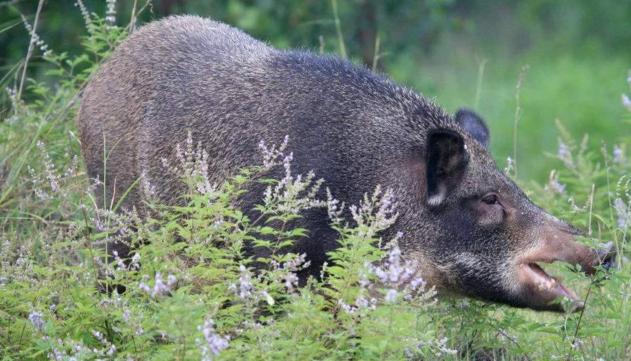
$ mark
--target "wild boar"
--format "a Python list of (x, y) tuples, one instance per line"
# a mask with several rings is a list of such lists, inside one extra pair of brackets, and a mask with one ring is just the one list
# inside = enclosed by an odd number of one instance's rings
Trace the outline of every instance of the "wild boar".
[[(364, 194), (372, 192), (377, 185), (394, 190), (398, 204), (399, 218), (383, 237), (402, 232), (399, 244), (404, 257), (412, 257), (423, 265), (422, 275), (429, 283), (460, 294), (506, 304), (542, 310), (559, 310), (558, 298), (565, 297), (579, 303), (579, 298), (559, 281), (545, 272), (538, 263), (561, 261), (579, 265), (590, 273), (600, 261), (598, 252), (576, 242), (577, 230), (538, 208), (510, 178), (498, 169), (487, 148), (489, 133), (486, 124), (473, 113), (465, 110), (453, 117), (425, 98), (367, 69), (336, 57), (295, 50), (278, 50), (226, 24), (194, 16), (176, 16), (145, 25), (122, 43), (85, 88), (78, 120), (82, 148), (90, 178), (106, 180), (106, 204), (115, 203), (125, 195), (122, 206), (142, 208), (144, 199), (137, 182), (141, 177), (155, 188), (156, 198), (167, 204), (176, 203), (184, 189), (177, 175), (166, 170), (161, 159), (175, 160), (175, 144), (187, 138), (188, 133), (208, 151), (208, 175), (211, 182), (221, 183), (242, 168), (260, 164), (259, 141), (280, 144), (287, 135), (295, 172), (304, 174), (311, 170), (322, 179), (335, 197), (347, 204), (356, 204)], [(311, 233), (295, 245), (295, 252), (306, 253), (311, 265), (306, 274), (318, 274), (328, 252), (337, 246), (335, 233), (330, 227), (325, 210), (306, 211), (299, 223)], [(253, 191), (243, 203), (251, 205), (259, 202), (261, 194)]]

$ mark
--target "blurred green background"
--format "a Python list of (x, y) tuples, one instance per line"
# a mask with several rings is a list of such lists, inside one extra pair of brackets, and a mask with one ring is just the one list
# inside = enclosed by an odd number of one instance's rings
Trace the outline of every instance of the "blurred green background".
[[(576, 138), (588, 133), (593, 147), (611, 141), (622, 133), (629, 134), (628, 124), (620, 122), (626, 110), (620, 104), (621, 93), (628, 92), (626, 77), (631, 64), (631, 1), (607, 0), (534, 0), (530, 1), (468, 0), (377, 1), (369, 0), (337, 0), (340, 29), (348, 55), (353, 61), (372, 67), (377, 53), (376, 69), (431, 98), (452, 112), (463, 106), (473, 108), (487, 120), (492, 132), (492, 149), (501, 168), (513, 153), (513, 130), (517, 104), (515, 87), (525, 64), (529, 68), (522, 75), (519, 99), (521, 111), (518, 124), (517, 161), (519, 179), (543, 181), (554, 161), (543, 153), (556, 153), (558, 132), (555, 125), (557, 118)], [(138, 20), (140, 24), (172, 14), (196, 14), (214, 18), (242, 28), (254, 36), (281, 48), (303, 48), (327, 52), (340, 52), (332, 1), (212, 0), (124, 0), (116, 3), (116, 23), (121, 26), (128, 26), (133, 6), (144, 9)], [(38, 0), (0, 1), (0, 76), (2, 88), (12, 86), (18, 63), (25, 57), (30, 37), (23, 24), (22, 16), (32, 24)], [(37, 32), (48, 45), (57, 52), (77, 53), (81, 51), (79, 43), (86, 30), (82, 16), (74, 0), (48, 0), (44, 4)], [(37, 51), (29, 65), (29, 76), (46, 82), (45, 65)], [(107, 2), (85, 0), (84, 5), (92, 12), (104, 16)], [(9, 111), (4, 94), (0, 101), (0, 122)]]

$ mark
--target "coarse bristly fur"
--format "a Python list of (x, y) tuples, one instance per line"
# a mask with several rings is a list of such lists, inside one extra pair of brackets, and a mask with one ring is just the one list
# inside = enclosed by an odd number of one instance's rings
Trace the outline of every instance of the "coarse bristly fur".
[[(306, 51), (277, 50), (228, 25), (195, 16), (176, 16), (148, 24), (132, 34), (103, 65), (84, 92), (78, 121), (84, 155), (90, 177), (106, 181), (108, 202), (122, 196), (141, 177), (155, 188), (155, 196), (164, 203), (173, 204), (184, 191), (177, 175), (167, 172), (161, 159), (175, 159), (175, 144), (187, 138), (188, 131), (208, 152), (208, 173), (211, 182), (221, 183), (242, 168), (260, 164), (259, 141), (279, 145), (289, 135), (295, 173), (305, 174), (312, 169), (325, 183), (335, 197), (347, 204), (355, 204), (378, 185), (395, 190), (400, 218), (388, 232), (404, 234), (399, 242), (403, 255), (413, 255), (423, 263), (423, 276), (435, 285), (467, 295), (524, 307), (547, 309), (553, 297), (520, 278), (519, 269), (530, 254), (564, 253), (560, 259), (590, 267), (594, 261), (593, 252), (574, 242), (571, 229), (531, 203), (521, 190), (497, 168), (487, 149), (489, 129), (471, 111), (455, 119), (425, 98), (371, 71), (332, 56), (317, 55)], [(311, 234), (296, 245), (296, 252), (306, 252), (312, 264), (307, 273), (316, 275), (326, 259), (326, 252), (336, 247), (335, 232), (329, 227), (325, 210), (309, 210), (300, 222)], [(123, 201), (123, 207), (142, 208), (143, 194), (135, 186)], [(260, 192), (250, 192), (243, 205), (249, 207), (260, 201)]]

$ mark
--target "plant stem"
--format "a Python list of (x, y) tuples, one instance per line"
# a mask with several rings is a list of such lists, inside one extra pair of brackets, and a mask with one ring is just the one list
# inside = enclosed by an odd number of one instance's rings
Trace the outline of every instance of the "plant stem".
[(379, 49), (380, 51), (380, 38), (378, 34), (375, 38), (374, 51), (373, 59), (371, 68), (374, 72), (375, 71), (377, 70), (378, 62), (380, 58)]
[(526, 73), (529, 68), (528, 64), (521, 67), (516, 86), (515, 96), (516, 106), (514, 115), (513, 138), (513, 166), (514, 176), (516, 179), (518, 175), (517, 170), (517, 134), (519, 118), (521, 117), (520, 92)]
[(340, 56), (341, 54), (342, 58), (347, 59), (347, 54), (344, 39), (342, 34), (341, 25), (338, 13), (337, 0), (331, 0), (331, 2), (333, 13), (335, 26), (339, 45)]
[(478, 110), (481, 95), (482, 85), (485, 68), (487, 61), (487, 59), (482, 59), (478, 64), (478, 73), (477, 80), (475, 97), (473, 106), (474, 110)]
[(44, 0), (39, 0), (38, 6), (36, 12), (35, 18), (33, 23), (31, 36), (26, 56), (22, 70), (22, 73), (19, 86), (18, 91), (16, 98), (16, 102), (19, 102), (23, 89), (29, 60), (32, 55), (33, 50), (35, 43), (35, 38), (40, 14), (43, 6)]

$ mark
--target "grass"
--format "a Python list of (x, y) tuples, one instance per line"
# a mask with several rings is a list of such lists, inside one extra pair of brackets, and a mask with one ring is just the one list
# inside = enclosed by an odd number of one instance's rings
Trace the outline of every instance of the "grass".
[[(553, 163), (550, 159), (541, 157), (542, 153), (556, 153), (558, 134), (556, 127), (557, 119), (575, 136), (590, 135), (590, 146), (599, 147), (602, 139), (612, 139), (625, 130), (624, 118), (626, 111), (619, 103), (620, 94), (628, 90), (625, 79), (629, 66), (629, 59), (623, 56), (600, 51), (576, 50), (572, 52), (561, 53), (552, 49), (530, 49), (517, 56), (498, 55), (475, 46), (468, 47), (446, 40), (444, 47), (439, 49), (431, 56), (421, 59), (420, 69), (415, 56), (408, 54), (393, 59), (390, 67), (393, 78), (418, 90), (427, 96), (435, 98), (437, 102), (452, 112), (463, 106), (476, 110), (489, 124), (491, 131), (491, 150), (502, 165), (508, 156), (512, 156), (514, 143), (512, 136), (515, 110), (515, 87), (524, 64), (529, 68), (523, 82), (520, 99), (521, 115), (517, 146), (518, 162), (521, 166), (520, 178), (544, 182)], [(481, 62), (485, 64), (482, 80), (479, 80)]]
[[(334, 262), (323, 271), (323, 278), (298, 289), (294, 275), (306, 261), (298, 255), (280, 252), (305, 231), (249, 219), (231, 202), (266, 167), (291, 165), (285, 153), (261, 149), (266, 159), (259, 168), (248, 169), (218, 188), (206, 187), (199, 162), (203, 157), (192, 147), (182, 147), (187, 163), (175, 164), (190, 188), (187, 206), (167, 207), (155, 204), (156, 217), (142, 220), (132, 213), (120, 214), (96, 207), (91, 185), (81, 163), (74, 122), (80, 90), (101, 61), (127, 34), (92, 15), (91, 24), (84, 40), (85, 52), (74, 58), (52, 52), (45, 56), (52, 69), (44, 83), (26, 80), (22, 101), (15, 100), (7, 118), (0, 121), (0, 360), (80, 360), (243, 359), (482, 360), (615, 360), (631, 358), (631, 266), (628, 261), (631, 190), (629, 147), (631, 137), (600, 123), (630, 126), (631, 115), (618, 101), (624, 85), (623, 63), (618, 59), (579, 59), (568, 56), (545, 60), (523, 57), (530, 66), (521, 89), (517, 157), (521, 182), (539, 205), (589, 231), (584, 241), (595, 246), (611, 240), (621, 256), (621, 264), (603, 280), (603, 273), (588, 279), (560, 265), (553, 273), (562, 274), (588, 305), (584, 312), (568, 314), (539, 313), (465, 299), (437, 298), (433, 290), (420, 286), (392, 292), (401, 280), (380, 283), (373, 262), (391, 256), (380, 271), (409, 266), (392, 248), (376, 247), (379, 231), (391, 224), (394, 216), (386, 189), (367, 196), (352, 227), (335, 218), (338, 205), (332, 199), (314, 199), (312, 188), (325, 187), (312, 178), (289, 174), (284, 182), (267, 179), (272, 194), (258, 209), (281, 224), (288, 224), (298, 210), (313, 206), (326, 206), (340, 235), (340, 248), (329, 255)], [(497, 64), (489, 57), (481, 77), (479, 62), (451, 63), (447, 68), (428, 62), (422, 76), (406, 79), (450, 108), (477, 103), (494, 130), (493, 151), (501, 161), (512, 152), (512, 138), (515, 115), (515, 85), (521, 64)], [(135, 251), (131, 260), (107, 259), (103, 245), (121, 237), (133, 243)], [(272, 259), (254, 260), (244, 254), (243, 243), (252, 241), (276, 254)], [(393, 69), (393, 77), (404, 80), (407, 64), (401, 60)], [(263, 271), (253, 272), (254, 261), (263, 261)], [(282, 187), (292, 187), (289, 198)]]

